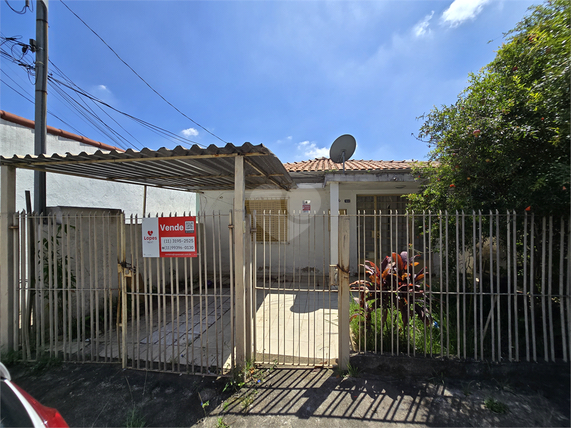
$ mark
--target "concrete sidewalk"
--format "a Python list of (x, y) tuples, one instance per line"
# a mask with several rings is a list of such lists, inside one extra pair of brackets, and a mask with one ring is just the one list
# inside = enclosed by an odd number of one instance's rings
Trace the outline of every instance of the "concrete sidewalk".
[[(517, 376), (498, 379), (480, 380), (467, 378), (463, 380), (452, 379), (436, 374), (427, 380), (401, 379), (367, 373), (357, 377), (339, 377), (333, 370), (319, 369), (310, 370), (278, 369), (267, 373), (249, 387), (242, 389), (212, 411), (209, 416), (196, 425), (202, 427), (266, 427), (281, 426), (301, 428), (306, 427), (362, 427), (388, 425), (397, 427), (406, 426), (569, 426), (569, 375), (543, 388), (535, 383), (529, 383)], [(503, 409), (505, 413), (493, 412)]]

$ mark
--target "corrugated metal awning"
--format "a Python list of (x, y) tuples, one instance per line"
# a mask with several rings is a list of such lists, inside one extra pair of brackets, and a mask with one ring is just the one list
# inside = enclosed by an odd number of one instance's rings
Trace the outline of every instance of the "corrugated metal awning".
[(0, 155), (0, 164), (14, 167), (123, 183), (137, 184), (184, 191), (229, 190), (234, 189), (234, 157), (244, 155), (245, 189), (264, 188), (281, 188), (287, 190), (295, 187), (293, 180), (278, 158), (265, 146), (246, 143), (238, 147), (231, 144), (221, 147), (211, 145), (205, 149), (195, 145), (188, 149), (178, 146), (172, 150), (164, 148), (155, 151), (146, 148), (140, 151), (128, 150), (124, 152), (114, 151), (98, 151), (92, 154), (82, 153), (78, 154), (28, 155), (22, 156), (14, 155), (11, 159)]

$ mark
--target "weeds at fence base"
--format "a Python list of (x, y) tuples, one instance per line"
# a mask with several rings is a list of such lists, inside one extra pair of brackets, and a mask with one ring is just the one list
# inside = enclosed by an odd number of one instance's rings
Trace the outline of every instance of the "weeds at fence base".
[(133, 407), (131, 411), (129, 412), (127, 417), (125, 421), (125, 427), (130, 428), (141, 428), (145, 426), (146, 422), (144, 418), (136, 407)]
[(387, 315), (384, 321), (382, 315), (383, 309), (378, 309), (370, 314), (369, 322), (364, 323), (362, 317), (352, 317), (360, 311), (358, 303), (352, 302), (350, 306), (352, 319), (350, 325), (354, 350), (360, 352), (370, 352), (399, 354), (438, 355), (449, 352), (454, 353), (453, 349), (448, 350), (442, 345), (441, 338), (442, 332), (438, 322), (427, 325), (421, 320), (416, 317), (409, 320), (408, 324), (404, 325), (401, 312), (395, 308), (387, 310)]
[(508, 412), (509, 408), (506, 404), (499, 401), (493, 398), (487, 398), (484, 402), (485, 407), (495, 413), (503, 414)]
[(0, 356), (0, 362), (2, 362), (5, 366), (9, 367), (18, 364), (20, 361), (20, 356), (18, 351), (12, 350), (8, 350), (10, 351), (3, 352)]

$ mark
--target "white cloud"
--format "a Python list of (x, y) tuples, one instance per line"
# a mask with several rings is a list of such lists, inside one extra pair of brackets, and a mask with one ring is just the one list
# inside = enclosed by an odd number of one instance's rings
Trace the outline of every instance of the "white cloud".
[(292, 140), (292, 136), (287, 136), (286, 138), (282, 140), (283, 139), (277, 140), (275, 144), (283, 144), (285, 143), (290, 144)]
[(443, 14), (441, 19), (444, 24), (447, 24), (451, 27), (455, 27), (461, 24), (467, 20), (473, 20), (482, 10), (484, 5), (490, 1), (488, 0), (454, 0), (450, 6)]
[(329, 157), (329, 148), (321, 148), (317, 147), (316, 143), (308, 141), (299, 142), (297, 148), (298, 152), (301, 152), (306, 160), (309, 158), (310, 159), (322, 157)]
[(415, 36), (420, 37), (426, 34), (430, 34), (431, 31), (429, 27), (429, 23), (432, 18), (434, 14), (433, 10), (429, 15), (425, 16), (422, 20), (413, 27), (413, 32)]
[(198, 135), (200, 133), (194, 128), (189, 128), (181, 131), (182, 134), (187, 138), (194, 137)]
[(95, 86), (91, 88), (91, 92), (93, 96), (100, 100), (112, 105), (117, 105), (117, 103), (113, 93), (106, 85), (101, 84)]

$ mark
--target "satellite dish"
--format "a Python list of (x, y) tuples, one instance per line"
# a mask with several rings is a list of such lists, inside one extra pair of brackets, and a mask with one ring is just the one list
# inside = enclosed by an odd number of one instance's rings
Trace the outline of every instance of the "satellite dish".
[(333, 143), (330, 149), (330, 158), (333, 162), (338, 163), (343, 163), (343, 172), (345, 172), (345, 161), (350, 159), (354, 152), (356, 148), (356, 140), (352, 135), (348, 134), (344, 134), (336, 139)]

